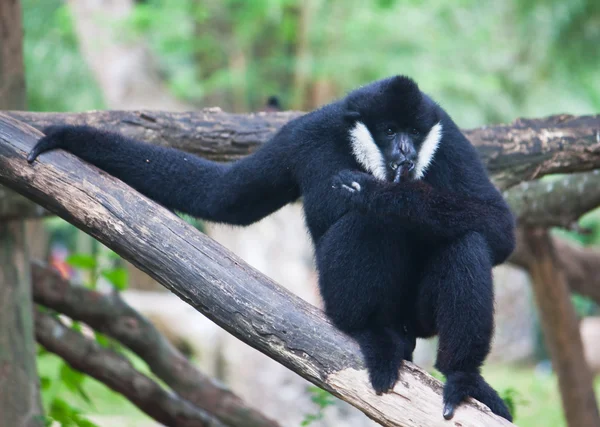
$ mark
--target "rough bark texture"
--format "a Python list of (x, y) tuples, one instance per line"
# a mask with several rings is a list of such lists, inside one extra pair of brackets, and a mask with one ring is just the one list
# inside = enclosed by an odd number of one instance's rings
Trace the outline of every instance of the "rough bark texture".
[[(0, 220), (0, 422), (1, 426), (21, 427), (42, 426), (43, 422), (37, 371), (35, 363), (35, 343), (33, 333), (32, 308), (28, 254), (26, 250), (24, 225), (22, 221), (16, 221), (9, 223)], [(21, 4), (16, 0), (5, 0), (0, 2), (0, 109), (24, 109), (26, 103), (22, 48)], [(35, 204), (29, 202), (0, 186), (0, 191), (6, 195), (8, 199), (21, 201), (9, 209), (18, 209), (12, 213), (18, 214), (35, 208)], [(6, 199), (0, 202), (0, 217), (6, 208)]]
[(600, 206), (600, 168), (591, 172), (575, 173), (550, 181), (545, 180), (522, 183), (504, 192), (505, 197), (521, 226), (554, 227), (573, 228), (582, 215)]
[(570, 299), (565, 279), (561, 271), (556, 267), (558, 263), (556, 254), (547, 231), (542, 229), (530, 229), (525, 231), (525, 239), (534, 257), (529, 266), (535, 296), (540, 316), (545, 339), (551, 354), (553, 365), (558, 377), (563, 407), (568, 425), (572, 427), (596, 427), (600, 425), (600, 419), (593, 386), (593, 379), (585, 359), (576, 314)]
[(235, 394), (211, 380), (200, 372), (160, 334), (150, 321), (137, 312), (121, 299), (117, 293), (104, 295), (80, 286), (73, 286), (52, 269), (38, 262), (33, 262), (32, 267), (33, 297), (35, 302), (64, 314), (75, 320), (82, 321), (96, 330), (114, 338), (137, 354), (147, 363), (153, 374), (162, 380), (180, 396), (218, 418), (230, 427), (278, 427), (277, 423), (265, 417), (255, 410), (249, 407)]
[[(120, 112), (112, 111), (81, 113), (33, 113), (9, 112), (11, 116), (40, 129), (51, 124), (85, 124), (121, 132), (126, 135), (157, 144), (172, 146), (210, 159), (222, 161), (233, 160), (252, 152), (272, 136), (282, 125), (301, 114), (297, 112), (238, 114), (223, 113), (218, 107), (189, 113), (172, 113), (141, 111)], [(600, 167), (600, 116), (579, 116), (561, 115), (529, 120), (520, 119), (508, 125), (492, 126), (463, 131), (477, 148), (498, 188), (505, 189), (523, 181), (535, 179), (548, 174), (591, 170)]]
[(188, 402), (165, 390), (153, 380), (137, 371), (125, 357), (111, 350), (105, 349), (95, 341), (84, 337), (81, 333), (67, 327), (54, 317), (37, 310), (35, 314), (35, 334), (38, 342), (49, 351), (58, 355), (74, 368), (100, 381), (129, 400), (145, 413), (157, 421), (169, 427), (225, 427), (221, 423)]
[[(0, 115), (0, 182), (22, 193), (92, 235), (149, 274), (204, 315), (240, 339), (317, 385), (322, 387), (355, 406), (382, 425), (391, 426), (445, 425), (442, 416), (442, 384), (412, 364), (407, 363), (393, 392), (379, 397), (372, 391), (357, 345), (330, 324), (321, 311), (283, 289), (213, 241), (169, 212), (134, 191), (121, 182), (63, 152), (51, 152), (33, 165), (28, 165), (24, 157), (41, 135), (24, 124)], [(464, 426), (489, 426), (512, 425), (507, 421), (496, 416), (480, 403), (471, 400), (458, 409), (452, 424)]]

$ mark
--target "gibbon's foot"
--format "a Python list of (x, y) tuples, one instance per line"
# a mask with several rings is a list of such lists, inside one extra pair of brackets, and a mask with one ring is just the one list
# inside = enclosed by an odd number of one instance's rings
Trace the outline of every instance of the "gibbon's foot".
[(386, 329), (376, 332), (366, 331), (356, 336), (358, 342), (365, 358), (365, 363), (368, 371), (371, 384), (377, 395), (389, 392), (394, 386), (399, 378), (399, 371), (401, 367), (403, 358), (405, 345), (400, 337), (392, 331)]
[(454, 372), (447, 375), (443, 396), (444, 403), (443, 416), (446, 420), (452, 419), (456, 409), (467, 397), (472, 397), (489, 407), (492, 412), (512, 422), (512, 416), (506, 405), (497, 393), (483, 378), (479, 373)]

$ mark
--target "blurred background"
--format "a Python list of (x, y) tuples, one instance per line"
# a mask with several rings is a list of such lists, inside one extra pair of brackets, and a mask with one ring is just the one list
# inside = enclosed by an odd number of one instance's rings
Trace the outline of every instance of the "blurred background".
[[(494, 1), (458, 0), (305, 0), (72, 0), (22, 0), (27, 104), (31, 111), (67, 111), (145, 109), (184, 111), (217, 106), (228, 112), (255, 112), (267, 109), (310, 110), (336, 99), (357, 86), (394, 74), (408, 74), (449, 112), (462, 129), (510, 122), (519, 117), (541, 117), (556, 113), (591, 114), (600, 112), (600, 2), (596, 0), (516, 0)], [(120, 273), (98, 280), (98, 286), (120, 286), (126, 301), (146, 315), (207, 373), (229, 385), (250, 404), (287, 426), (299, 426), (308, 414), (323, 412), (313, 426), (362, 426), (375, 425), (355, 409), (334, 399), (321, 398), (300, 377), (228, 335), (132, 266), (115, 258), (94, 240), (58, 218), (48, 218), (35, 233), (34, 249), (74, 281), (90, 283), (89, 262), (109, 264)], [(514, 403), (518, 426), (565, 426), (556, 379), (543, 341), (527, 273), (509, 265), (496, 268), (497, 328), (493, 351), (483, 372), (493, 386)], [(261, 271), (310, 302), (319, 305), (312, 251), (303, 223), (300, 205), (294, 204), (245, 230), (190, 221)], [(88, 377), (83, 396), (77, 387), (49, 386), (42, 391), (46, 407), (51, 407), (59, 395), (100, 426), (150, 426), (155, 424), (128, 401)], [(587, 359), (593, 372), (600, 371), (600, 312), (596, 303), (574, 294)], [(600, 215), (594, 211), (580, 220), (587, 234), (556, 230), (563, 237), (589, 247), (600, 243)], [(66, 369), (55, 355), (38, 355), (40, 376), (50, 381)], [(416, 363), (432, 371), (436, 342), (419, 342)], [(279, 106), (267, 104), (270, 97), (277, 97)]]

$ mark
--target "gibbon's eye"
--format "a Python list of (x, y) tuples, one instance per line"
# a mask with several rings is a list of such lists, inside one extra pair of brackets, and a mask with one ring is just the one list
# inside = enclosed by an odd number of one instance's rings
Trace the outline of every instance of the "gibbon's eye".
[(392, 127), (388, 127), (385, 132), (389, 136), (391, 136), (395, 135), (396, 132), (395, 131)]
[(412, 134), (415, 135), (419, 135), (419, 133), (420, 133), (418, 129), (414, 128), (412, 128), (411, 131)]

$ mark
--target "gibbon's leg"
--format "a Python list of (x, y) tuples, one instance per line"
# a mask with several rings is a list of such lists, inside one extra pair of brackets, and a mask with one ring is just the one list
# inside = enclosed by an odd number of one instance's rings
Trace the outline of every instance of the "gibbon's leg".
[(289, 160), (290, 155), (285, 130), (250, 156), (229, 164), (219, 164), (176, 149), (156, 146), (134, 140), (121, 135), (84, 126), (58, 126), (45, 129), (46, 136), (39, 140), (27, 159), (32, 162), (43, 152), (58, 148), (64, 149), (120, 179), (143, 194), (167, 208), (211, 221), (242, 225), (247, 225), (264, 217), (299, 197), (299, 191), (291, 175)]
[(393, 240), (378, 235), (377, 230), (365, 228), (361, 216), (355, 212), (344, 216), (328, 230), (320, 240), (316, 249), (317, 265), (319, 273), (319, 283), (327, 315), (340, 330), (354, 338), (359, 344), (365, 360), (371, 383), (377, 394), (389, 391), (398, 380), (399, 371), (405, 351), (405, 339), (394, 329), (393, 302), (402, 298), (394, 278), (399, 274), (396, 268), (401, 262), (392, 263), (397, 252), (393, 248)]
[(436, 368), (446, 376), (444, 391), (444, 418), (451, 419), (457, 406), (468, 396), (475, 398), (488, 406), (494, 413), (512, 421), (510, 412), (495, 390), (484, 380), (480, 373), (480, 368), (489, 352), (494, 327), (493, 320), (494, 304), (490, 254), (487, 243), (480, 233), (469, 233), (458, 239), (437, 249), (428, 262), (420, 288), (418, 304), (419, 328), (430, 333), (435, 329), (439, 335), (439, 344)]

